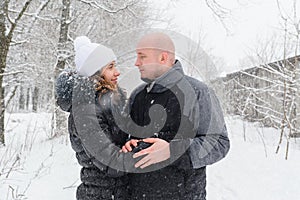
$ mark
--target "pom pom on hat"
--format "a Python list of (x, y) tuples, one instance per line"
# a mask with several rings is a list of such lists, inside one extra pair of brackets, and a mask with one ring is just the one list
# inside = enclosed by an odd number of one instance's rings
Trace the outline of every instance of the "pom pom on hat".
[(91, 76), (108, 64), (113, 61), (117, 59), (113, 51), (109, 48), (100, 44), (95, 43), (91, 43), (90, 39), (88, 37), (84, 36), (80, 36), (76, 38), (75, 37), (74, 43), (75, 55), (75, 59), (76, 69), (79, 74), (83, 76)]

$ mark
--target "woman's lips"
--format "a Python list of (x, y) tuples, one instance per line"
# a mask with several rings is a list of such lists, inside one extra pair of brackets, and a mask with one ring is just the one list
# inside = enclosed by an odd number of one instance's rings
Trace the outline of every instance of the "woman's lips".
[(118, 80), (119, 79), (112, 79), (111, 81), (116, 83)]

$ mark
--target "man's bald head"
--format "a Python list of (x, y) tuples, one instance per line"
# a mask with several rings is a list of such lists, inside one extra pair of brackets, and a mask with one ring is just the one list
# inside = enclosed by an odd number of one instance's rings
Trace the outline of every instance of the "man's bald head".
[(174, 64), (175, 60), (175, 47), (173, 42), (169, 36), (163, 33), (159, 32), (154, 32), (156, 33), (150, 33), (148, 34), (143, 36), (139, 41), (137, 45), (137, 50), (142, 49), (151, 49), (156, 50), (161, 53), (161, 52), (165, 52), (167, 53), (171, 64)]

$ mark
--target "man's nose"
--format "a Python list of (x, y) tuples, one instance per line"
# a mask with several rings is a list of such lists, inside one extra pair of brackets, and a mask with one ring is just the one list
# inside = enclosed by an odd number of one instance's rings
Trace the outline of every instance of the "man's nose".
[(137, 57), (135, 64), (135, 66), (139, 67), (140, 65), (141, 67), (141, 63), (139, 59)]

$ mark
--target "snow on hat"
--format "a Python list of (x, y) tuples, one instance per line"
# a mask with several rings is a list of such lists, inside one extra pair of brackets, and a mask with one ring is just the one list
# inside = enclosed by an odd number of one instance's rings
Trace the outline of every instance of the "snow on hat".
[(109, 63), (117, 59), (113, 51), (109, 48), (100, 44), (95, 43), (91, 43), (90, 39), (88, 37), (84, 36), (80, 36), (76, 38), (75, 38), (74, 42), (75, 56), (75, 62), (77, 71), (80, 75), (87, 76), (91, 76), (94, 74)]

